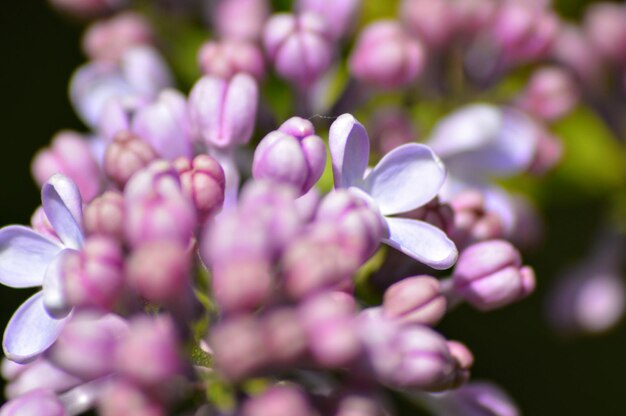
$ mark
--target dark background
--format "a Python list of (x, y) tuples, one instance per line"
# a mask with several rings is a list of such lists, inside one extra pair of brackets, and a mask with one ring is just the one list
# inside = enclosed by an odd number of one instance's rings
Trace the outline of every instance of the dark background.
[[(583, 203), (553, 208), (544, 213), (548, 225), (545, 245), (540, 251), (526, 256), (528, 263), (536, 266), (539, 283), (537, 292), (527, 301), (491, 314), (484, 314), (462, 307), (445, 320), (441, 329), (449, 338), (461, 340), (471, 348), (476, 357), (474, 379), (493, 379), (509, 391), (527, 415), (626, 415), (624, 375), (626, 371), (626, 325), (622, 324), (611, 333), (597, 337), (572, 340), (561, 339), (552, 333), (545, 323), (543, 303), (548, 282), (560, 265), (583, 255), (596, 221), (593, 213), (602, 208), (604, 201), (590, 200)], [(67, 96), (67, 83), (72, 72), (84, 59), (78, 46), (82, 26), (55, 14), (43, 0), (3, 1), (0, 13), (0, 144), (0, 224), (27, 223), (33, 211), (39, 204), (39, 192), (30, 175), (30, 161), (36, 150), (48, 143), (55, 132), (63, 128), (84, 129), (71, 109)], [(30, 293), (26, 290), (14, 290), (0, 287), (0, 328), (4, 328), (11, 314)], [(586, 0), (563, 0), (556, 3), (562, 14), (571, 18), (579, 17)]]

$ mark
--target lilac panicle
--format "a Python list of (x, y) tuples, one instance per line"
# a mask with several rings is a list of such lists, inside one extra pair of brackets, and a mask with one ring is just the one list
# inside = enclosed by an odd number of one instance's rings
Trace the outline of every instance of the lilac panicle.
[(259, 47), (253, 43), (242, 40), (230, 39), (226, 39), (221, 41), (210, 41), (203, 44), (198, 53), (198, 61), (202, 72), (206, 75), (214, 76), (225, 79), (229, 79), (238, 73), (246, 73), (255, 78), (258, 82), (262, 81), (265, 75), (265, 64), (263, 55)]
[(425, 222), (392, 216), (411, 211), (425, 204), (437, 196), (446, 178), (446, 171), (441, 161), (429, 147), (419, 144), (407, 144), (399, 147), (387, 154), (366, 176), (366, 170), (369, 157), (369, 139), (365, 129), (351, 114), (343, 114), (332, 124), (329, 135), (329, 142), (336, 188), (358, 188), (357, 192), (372, 205), (377, 207), (385, 221), (389, 232), (382, 241), (433, 268), (444, 269), (451, 267), (456, 261), (457, 249), (442, 231)]
[(454, 292), (480, 310), (491, 310), (504, 306), (527, 296), (535, 289), (535, 277), (534, 272), (529, 266), (522, 267), (520, 254), (511, 244), (503, 240), (492, 240), (472, 245), (462, 251), (453, 273)]
[(397, 319), (399, 322), (419, 324), (433, 326), (441, 320), (446, 311), (447, 302), (441, 291), (440, 285), (438, 280), (429, 276), (417, 276), (403, 279), (387, 289), (384, 295), (383, 307), (383, 311), (386, 316), (392, 319)]
[(67, 318), (70, 308), (63, 294), (61, 280), (61, 266), (66, 255), (83, 246), (82, 201), (78, 187), (68, 178), (60, 174), (56, 174), (49, 179), (42, 189), (42, 204), (46, 215), (60, 240), (53, 240), (26, 227), (18, 226), (8, 226), (0, 229), (0, 283), (10, 287), (21, 288), (43, 286), (42, 290), (33, 295), (19, 307), (9, 322), (4, 332), (3, 345), (4, 355), (15, 362), (30, 362), (48, 348), (55, 341)]
[(96, 22), (89, 27), (83, 36), (82, 43), (82, 49), (89, 58), (93, 60), (106, 60), (114, 62), (120, 60), (125, 51), (135, 46), (146, 45), (152, 44), (154, 35), (151, 27), (149, 23), (142, 15), (132, 12), (123, 12), (109, 19)]
[(424, 48), (418, 40), (409, 36), (401, 25), (393, 21), (379, 21), (371, 24), (363, 30), (350, 57), (349, 62), (351, 73), (355, 78), (369, 84), (383, 88), (398, 88), (409, 84), (416, 80), (424, 68), (426, 58)]
[(332, 62), (333, 47), (325, 20), (317, 14), (305, 12), (299, 15), (283, 13), (274, 15), (269, 19), (264, 29), (263, 42), (268, 59), (272, 62), (278, 74), (301, 89), (307, 89), (321, 77), (328, 69)]
[(278, 130), (271, 132), (262, 139), (255, 151), (252, 169), (254, 178), (258, 180), (268, 180), (288, 184), (299, 190), (301, 194), (306, 194), (322, 175), (326, 161), (326, 149), (324, 143), (320, 137), (315, 135), (313, 126), (310, 121), (297, 117), (293, 117), (281, 125)]
[(86, 201), (90, 201), (99, 193), (102, 186), (102, 179), (100, 169), (86, 139), (81, 134), (70, 131), (63, 131), (56, 134), (49, 148), (42, 149), (35, 156), (32, 163), (32, 171), (36, 181), (41, 186), (56, 173), (60, 173), (69, 177), (77, 184), (82, 196)]

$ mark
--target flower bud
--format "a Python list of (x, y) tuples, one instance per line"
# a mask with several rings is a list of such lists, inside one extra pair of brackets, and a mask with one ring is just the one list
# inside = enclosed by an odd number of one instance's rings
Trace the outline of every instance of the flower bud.
[(181, 372), (182, 364), (178, 349), (178, 343), (175, 326), (169, 317), (163, 314), (157, 317), (140, 316), (133, 318), (130, 322), (128, 335), (120, 342), (116, 351), (115, 366), (119, 372), (140, 385), (148, 387), (157, 386), (168, 381)]
[(68, 255), (63, 265), (64, 275), (63, 285), (65, 294), (69, 303), (74, 306), (107, 310), (111, 310), (118, 299), (123, 287), (123, 261), (124, 257), (119, 242), (104, 236), (92, 236), (86, 240), (83, 249), (79, 252), (73, 252)]
[(585, 15), (584, 20), (584, 28), (592, 44), (602, 56), (610, 62), (622, 66), (626, 65), (626, 7), (622, 4), (612, 4), (607, 2), (590, 6)]
[(322, 222), (328, 222), (336, 226), (340, 239), (344, 254), (349, 255), (361, 261), (367, 260), (379, 246), (380, 241), (387, 231), (386, 225), (377, 209), (364, 198), (350, 191), (344, 190), (335, 190), (324, 198), (320, 204), (317, 213), (316, 220)]
[(252, 256), (243, 256), (239, 259), (234, 258), (230, 264), (225, 261), (215, 264), (212, 269), (212, 290), (216, 301), (222, 312), (228, 312), (252, 310), (264, 304), (271, 296), (274, 284), (274, 278), (272, 274), (271, 265), (265, 258), (256, 258)]
[(32, 163), (32, 174), (40, 187), (54, 174), (61, 173), (73, 180), (77, 185), (84, 200), (89, 201), (98, 194), (102, 186), (100, 169), (86, 139), (76, 132), (64, 131), (56, 134), (50, 147), (39, 151), (35, 156)]
[(265, 339), (265, 350), (271, 362), (277, 364), (292, 364), (298, 359), (302, 357), (306, 351), (307, 345), (305, 332), (296, 312), (293, 308), (285, 307), (282, 307), (268, 311), (261, 319), (262, 333)]
[(272, 16), (268, 21), (264, 29), (263, 42), (267, 54), (279, 75), (301, 88), (306, 89), (314, 83), (325, 73), (332, 63), (332, 53), (333, 49), (326, 23), (322, 17), (313, 13), (304, 13), (299, 16), (283, 13)]
[(191, 128), (187, 111), (187, 103), (183, 94), (173, 89), (168, 89), (160, 92), (155, 101), (138, 110), (133, 119), (131, 130), (151, 146), (159, 156), (170, 161), (178, 157), (190, 157), (193, 153), (191, 138)]
[(354, 325), (355, 309), (354, 300), (349, 300), (350, 296), (341, 292), (327, 292), (314, 297), (301, 304), (299, 308), (300, 319), (305, 329), (311, 354), (317, 363), (325, 367), (333, 368), (351, 364), (361, 354), (361, 346)]
[(331, 0), (299, 0), (297, 3), (297, 9), (299, 13), (315, 13), (321, 16), (326, 22), (328, 34), (335, 40), (342, 38), (353, 28), (354, 24), (357, 20), (357, 15), (361, 6), (361, 0), (341, 0), (337, 1)]
[(385, 409), (384, 404), (379, 398), (377, 398), (374, 392), (366, 391), (362, 392), (351, 392), (342, 396), (339, 401), (333, 414), (333, 416), (388, 416), (389, 412)]
[(597, 82), (601, 76), (603, 70), (602, 65), (602, 60), (598, 52), (586, 35), (578, 26), (570, 25), (565, 25), (559, 32), (553, 48), (553, 55), (557, 61), (565, 65), (570, 69), (586, 84), (593, 84)]
[(456, 373), (454, 381), (452, 383), (453, 388), (464, 384), (470, 379), (470, 370), (474, 363), (474, 357), (470, 350), (462, 343), (455, 341), (448, 341), (447, 343), (449, 351), (456, 364)]
[(274, 387), (258, 395), (247, 400), (242, 407), (241, 416), (290, 416), (294, 415), (303, 416), (313, 416), (316, 414), (310, 406), (306, 397), (299, 389), (290, 386), (282, 385), (283, 386)]
[(491, 34), (500, 48), (504, 59), (513, 64), (524, 63), (544, 58), (549, 53), (558, 33), (559, 25), (559, 17), (548, 9), (524, 2), (518, 1), (505, 2), (498, 8), (492, 24)]
[(519, 106), (530, 113), (539, 118), (548, 121), (554, 121), (567, 115), (574, 107), (578, 101), (578, 92), (576, 82), (568, 72), (557, 67), (545, 67), (535, 72), (529, 81), (526, 90), (520, 100)]
[(401, 5), (400, 16), (410, 31), (416, 35), (427, 45), (433, 49), (439, 49), (446, 46), (451, 39), (454, 33), (456, 20), (455, 15), (456, 10), (453, 4), (448, 0), (404, 0)]
[(454, 211), (454, 224), (450, 236), (459, 247), (464, 247), (473, 243), (502, 237), (504, 234), (504, 226), (502, 221), (496, 213), (487, 211), (483, 194), (476, 190), (467, 190), (459, 193), (449, 202)]
[(425, 54), (422, 46), (417, 39), (411, 38), (398, 23), (391, 21), (378, 21), (367, 26), (360, 35), (350, 57), (349, 63), (352, 75), (359, 80), (383, 88), (398, 88), (414, 82), (422, 71), (425, 64)]
[(204, 43), (198, 53), (198, 59), (201, 69), (204, 74), (230, 80), (236, 74), (241, 72), (249, 74), (259, 83), (265, 76), (265, 65), (263, 55), (259, 48), (253, 43), (240, 40), (226, 39), (220, 42), (211, 41)]
[(246, 144), (251, 138), (254, 128), (257, 110), (258, 92), (258, 86), (252, 77), (247, 74), (241, 73), (236, 75), (229, 81), (213, 76), (206, 76), (200, 79), (191, 90), (189, 97), (189, 113), (193, 129), (210, 146), (221, 148), (230, 148), (236, 145)]
[(182, 298), (185, 290), (188, 286), (191, 259), (185, 247), (176, 242), (170, 241), (158, 241), (146, 243), (135, 250), (127, 260), (126, 271), (129, 285), (141, 296), (151, 301), (160, 302), (175, 301)]
[(409, 325), (401, 326), (396, 322), (385, 317), (382, 311), (378, 308), (371, 308), (361, 313), (358, 322), (358, 328), (361, 339), (365, 346), (369, 360), (373, 370), (378, 378), (395, 387), (406, 388), (416, 388), (429, 391), (436, 391), (449, 387), (454, 380), (456, 365), (450, 353), (445, 339), (436, 332), (428, 327), (419, 325)]
[(186, 247), (193, 236), (196, 226), (196, 215), (194, 206), (183, 194), (178, 175), (169, 163), (162, 161), (157, 161), (135, 175), (128, 183), (124, 193), (126, 214), (125, 219), (125, 235), (127, 240), (132, 247), (137, 247), (148, 242), (162, 240), (169, 240), (177, 242)]
[(455, 267), (453, 275), (455, 292), (461, 296), (475, 307), (481, 310), (486, 311), (504, 306), (527, 296), (534, 290), (535, 278), (533, 270), (528, 267), (521, 267), (521, 258), (519, 252), (509, 243), (503, 240), (492, 240), (473, 245), (463, 250)]
[(313, 225), (314, 229), (312, 233), (298, 238), (288, 246), (282, 258), (281, 267), (283, 275), (285, 289), (288, 295), (295, 299), (301, 299), (314, 293), (329, 290), (340, 290), (352, 286), (351, 275), (356, 272), (360, 264), (358, 257), (346, 255), (341, 246), (341, 239), (334, 224), (323, 223)]
[(447, 302), (445, 298), (441, 293), (440, 282), (436, 279), (429, 276), (418, 276), (406, 278), (396, 283), (387, 289), (384, 295), (383, 308), (384, 313), (388, 318), (395, 319), (402, 323), (412, 323), (433, 326), (439, 322), (445, 314), (446, 310)]
[(4, 392), (7, 399), (14, 399), (26, 395), (31, 392), (41, 389), (55, 393), (61, 393), (70, 389), (82, 383), (82, 380), (70, 374), (51, 364), (48, 360), (41, 358), (27, 364), (17, 364), (4, 358), (2, 368), (2, 376), (8, 381)]
[(124, 202), (123, 197), (120, 193), (113, 191), (107, 191), (89, 203), (84, 211), (84, 227), (88, 235), (100, 235), (109, 237), (121, 241), (123, 238), (124, 210)]
[(105, 386), (98, 400), (98, 414), (102, 416), (136, 415), (147, 416), (165, 416), (166, 413), (161, 404), (157, 402), (146, 394), (136, 385), (127, 380), (118, 378)]
[(214, 353), (216, 366), (222, 374), (230, 380), (240, 380), (254, 373), (264, 366), (267, 360), (267, 352), (261, 327), (255, 317), (251, 315), (244, 315), (227, 319), (214, 326), (211, 331), (210, 346)]
[(252, 169), (254, 178), (258, 180), (265, 179), (291, 185), (300, 191), (301, 195), (305, 194), (321, 177), (326, 163), (326, 151), (324, 143), (321, 138), (315, 135), (312, 122), (298, 117), (293, 117), (285, 122), (278, 130), (270, 133), (263, 138), (255, 150), (253, 165)]
[(207, 218), (211, 217), (220, 211), (224, 202), (225, 182), (225, 176), (222, 168), (215, 159), (207, 155), (200, 155), (191, 160), (184, 158), (180, 158), (174, 161), (174, 166), (179, 174), (183, 192), (193, 203), (196, 209), (200, 222), (205, 222)]
[(50, 361), (63, 370), (84, 380), (91, 380), (108, 375), (113, 369), (113, 360), (117, 343), (128, 334), (128, 326), (125, 320), (116, 315), (111, 314), (100, 317), (86, 313), (75, 315), (63, 329), (59, 337), (48, 353)]
[(251, 41), (253, 42), (259, 40), (266, 20), (269, 15), (270, 8), (267, 0), (220, 0), (212, 14), (213, 22), (220, 37), (227, 39), (233, 39)]
[(108, 177), (117, 184), (120, 188), (124, 188), (129, 179), (138, 171), (145, 167), (158, 157), (152, 147), (138, 136), (128, 131), (124, 131), (117, 134), (114, 140), (107, 148), (104, 160), (104, 170)]
[(143, 16), (133, 12), (123, 12), (109, 19), (98, 21), (90, 26), (83, 36), (82, 45), (83, 50), (88, 57), (93, 60), (108, 60), (114, 62), (118, 61), (123, 55), (125, 51), (134, 46), (149, 44), (153, 43), (153, 36), (152, 29), (149, 23)]
[(462, 39), (471, 39), (476, 36), (479, 32), (483, 31), (490, 22), (497, 8), (498, 4), (492, 0), (456, 0), (455, 5), (456, 29), (459, 36), (462, 36)]
[(30, 392), (7, 402), (0, 409), (0, 416), (34, 415), (41, 416), (66, 416), (67, 413), (61, 401), (57, 398), (55, 394), (48, 390), (41, 389)]
[(560, 139), (554, 136), (544, 129), (543, 131), (538, 131), (537, 143), (534, 157), (531, 164), (528, 169), (528, 172), (535, 175), (543, 175), (559, 163), (563, 154), (563, 145)]

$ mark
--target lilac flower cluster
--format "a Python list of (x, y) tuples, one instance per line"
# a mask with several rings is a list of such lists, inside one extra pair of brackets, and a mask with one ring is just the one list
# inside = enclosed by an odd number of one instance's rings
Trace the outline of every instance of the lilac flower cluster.
[[(564, 54), (560, 42), (582, 42), (581, 30), (565, 27), (545, 1), (441, 0), (405, 0), (398, 9), (399, 19), (357, 24), (364, 5), (359, 0), (300, 0), (290, 12), (274, 13), (265, 0), (208, 1), (202, 6), (213, 35), (196, 53), (200, 73), (188, 94), (174, 87), (174, 74), (161, 54), (158, 30), (127, 1), (54, 0), (53, 5), (80, 18), (101, 17), (86, 30), (82, 43), (89, 62), (77, 69), (70, 82), (70, 99), (89, 133), (62, 131), (33, 159), (32, 172), (41, 189), (41, 203), (29, 225), (0, 228), (0, 283), (13, 288), (40, 288), (14, 313), (4, 333), (2, 375), (9, 381), (0, 415), (76, 415), (93, 409), (104, 415), (294, 415), (379, 416), (395, 414), (391, 390), (437, 415), (519, 415), (512, 398), (491, 383), (469, 381), (474, 358), (469, 347), (438, 332), (436, 324), (463, 302), (484, 312), (518, 302), (534, 292), (535, 274), (516, 248), (536, 245), (542, 227), (530, 200), (501, 186), (501, 180), (518, 175), (542, 175), (561, 160), (561, 142), (549, 132), (548, 125), (566, 116), (577, 103), (597, 74), (594, 61)], [(626, 27), (612, 20), (624, 7), (601, 5), (589, 12), (584, 41), (599, 42), (596, 49), (614, 73), (624, 72), (624, 55), (597, 33), (599, 25), (611, 23), (624, 51)], [(411, 102), (418, 91), (429, 101), (475, 93), (440, 115), (428, 135), (421, 135), (401, 102)], [(513, 71), (546, 62), (556, 57), (562, 66), (539, 66), (523, 88), (505, 100), (488, 94)], [(284, 80), (294, 103), (284, 118), (272, 105), (270, 85)], [(600, 327), (610, 325), (625, 307), (618, 299), (586, 323)], [(379, 96), (392, 96), (393, 105), (370, 108)], [(343, 92), (330, 91), (344, 70)], [(595, 290), (613, 292), (606, 277)], [(451, 71), (461, 69), (461, 80)]]

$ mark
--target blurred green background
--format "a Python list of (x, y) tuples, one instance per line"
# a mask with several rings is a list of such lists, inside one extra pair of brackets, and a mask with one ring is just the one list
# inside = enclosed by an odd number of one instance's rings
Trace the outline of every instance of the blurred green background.
[[(494, 313), (482, 314), (463, 306), (446, 319), (440, 328), (449, 338), (461, 340), (471, 348), (477, 358), (473, 373), (474, 379), (490, 379), (500, 384), (515, 398), (526, 415), (624, 415), (626, 411), (624, 400), (626, 365), (626, 323), (609, 333), (598, 337), (568, 340), (557, 337), (545, 323), (544, 300), (550, 280), (561, 267), (583, 255), (600, 218), (598, 214), (607, 210), (607, 194), (576, 196), (561, 203), (550, 202), (543, 207), (547, 227), (545, 244), (537, 251), (526, 255), (526, 261), (536, 267), (538, 278), (538, 290), (532, 297), (521, 303)], [(82, 26), (56, 14), (42, 0), (4, 1), (0, 13), (1, 108), (0, 115), (3, 148), (0, 152), (0, 224), (28, 223), (30, 216), (39, 203), (39, 193), (30, 175), (30, 161), (36, 150), (47, 144), (56, 131), (66, 128), (84, 129), (71, 109), (67, 96), (67, 83), (72, 72), (84, 59), (78, 46)], [(11, 290), (0, 286), (0, 328), (4, 327), (11, 314), (31, 292), (27, 290)], [(574, 19), (578, 18), (588, 0), (560, 0), (555, 3), (564, 16)]]

